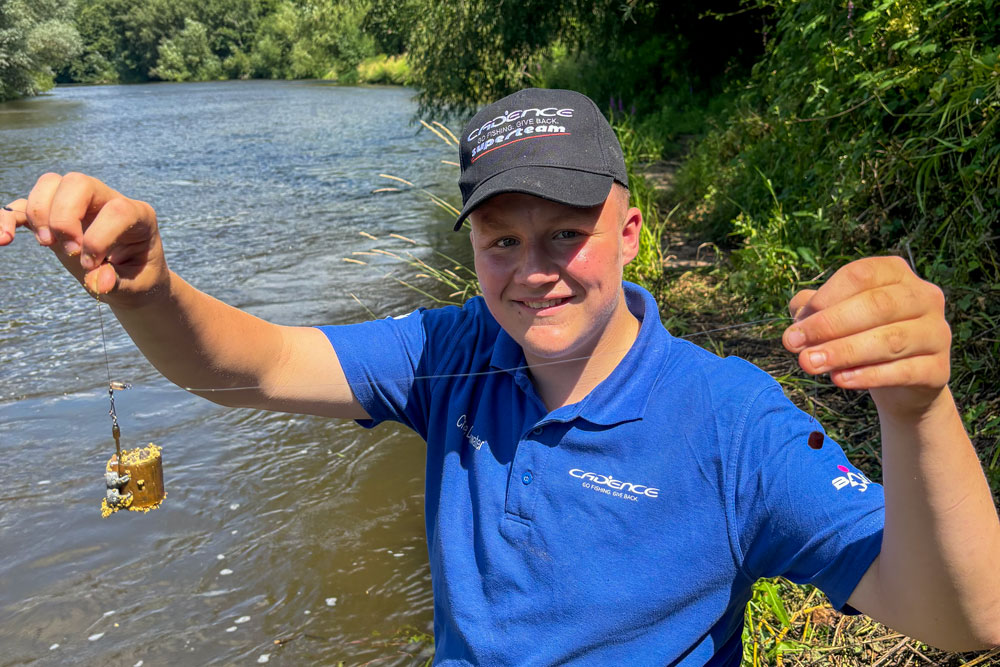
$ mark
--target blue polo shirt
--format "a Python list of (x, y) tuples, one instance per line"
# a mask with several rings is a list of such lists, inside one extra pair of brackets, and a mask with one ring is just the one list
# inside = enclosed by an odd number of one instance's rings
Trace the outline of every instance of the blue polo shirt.
[(579, 402), (548, 412), (535, 390), (520, 347), (494, 320), (481, 297), (456, 307), (417, 311), (401, 318), (322, 328), (335, 348), (354, 393), (372, 419), (360, 422), (368, 428), (388, 419), (409, 426), (427, 441), (425, 520), (434, 595), (436, 664), (528, 665), (571, 664), (740, 664), (743, 612), (755, 579), (779, 575), (821, 588), (840, 609), (880, 549), (884, 512), (882, 488), (866, 479), (829, 438), (819, 451), (808, 446), (809, 435), (820, 425), (792, 405), (769, 374), (738, 358), (722, 359), (665, 331), (652, 296), (640, 287), (625, 282), (628, 307), (642, 321), (636, 341), (614, 372)]

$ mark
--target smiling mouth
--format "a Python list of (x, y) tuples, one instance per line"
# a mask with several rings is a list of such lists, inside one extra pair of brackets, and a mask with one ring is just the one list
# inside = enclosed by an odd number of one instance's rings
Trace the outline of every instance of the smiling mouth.
[(520, 301), (520, 303), (530, 309), (537, 310), (558, 306), (568, 302), (570, 298), (556, 298), (554, 299), (531, 301)]

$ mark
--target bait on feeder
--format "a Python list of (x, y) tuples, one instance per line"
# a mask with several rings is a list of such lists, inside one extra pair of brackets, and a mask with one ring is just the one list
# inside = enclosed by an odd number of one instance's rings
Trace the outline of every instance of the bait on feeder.
[(132, 388), (129, 383), (111, 380), (101, 305), (98, 299), (98, 305), (102, 342), (108, 374), (109, 414), (112, 421), (112, 434), (115, 442), (116, 452), (106, 463), (105, 474), (106, 496), (102, 501), (101, 512), (103, 518), (121, 509), (146, 512), (158, 507), (166, 495), (163, 481), (161, 449), (152, 443), (145, 446), (122, 452), (120, 441), (121, 437), (114, 400), (114, 392)]

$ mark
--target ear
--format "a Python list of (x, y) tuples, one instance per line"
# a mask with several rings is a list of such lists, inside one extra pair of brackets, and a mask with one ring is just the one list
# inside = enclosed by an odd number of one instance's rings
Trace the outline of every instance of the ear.
[(641, 230), (643, 221), (641, 212), (638, 208), (632, 207), (626, 212), (624, 222), (621, 229), (622, 241), (622, 262), (623, 266), (628, 264), (635, 258), (638, 253), (640, 245)]

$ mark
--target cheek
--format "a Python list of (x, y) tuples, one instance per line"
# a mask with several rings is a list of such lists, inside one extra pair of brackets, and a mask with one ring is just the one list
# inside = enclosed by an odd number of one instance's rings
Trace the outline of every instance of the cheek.
[(585, 247), (575, 254), (566, 266), (567, 272), (578, 279), (590, 283), (596, 282), (607, 275), (611, 267), (618, 268), (613, 256), (606, 249)]
[(495, 262), (491, 262), (487, 259), (478, 257), (474, 259), (474, 266), (481, 290), (487, 298), (502, 290), (502, 281), (500, 277), (502, 272)]

